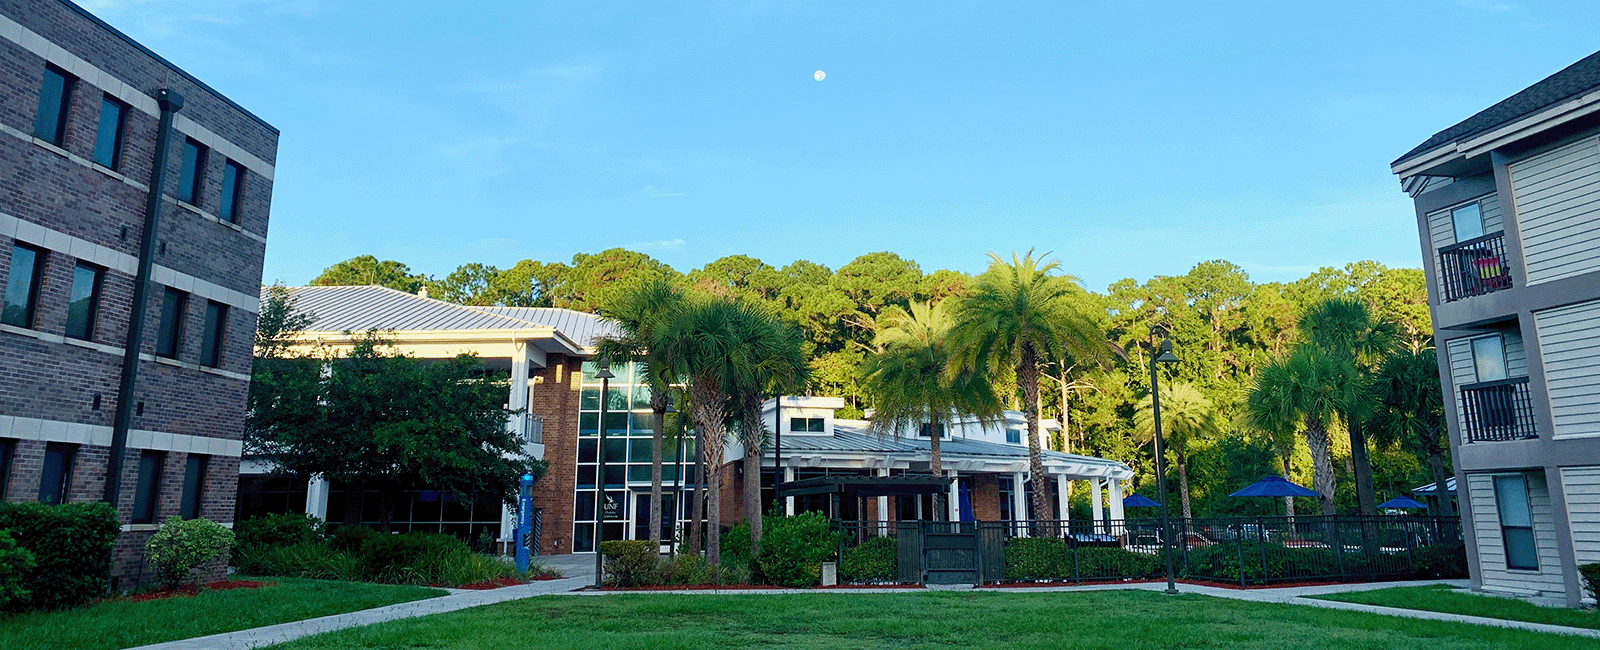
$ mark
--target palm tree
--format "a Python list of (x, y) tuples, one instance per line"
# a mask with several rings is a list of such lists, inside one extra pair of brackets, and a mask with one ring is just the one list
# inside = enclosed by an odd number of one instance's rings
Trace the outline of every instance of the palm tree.
[(1042, 364), (1066, 356), (1085, 361), (1106, 359), (1112, 350), (1101, 328), (1080, 309), (1073, 298), (1084, 293), (1076, 277), (1052, 274), (1061, 268), (1057, 262), (1033, 258), (1032, 249), (1023, 257), (1013, 253), (1010, 264), (991, 252), (989, 269), (976, 279), (968, 295), (960, 299), (956, 307), (956, 325), (952, 331), (953, 357), (946, 374), (970, 373), (1000, 373), (1013, 369), (1025, 402), (1031, 474), (1034, 478), (1033, 503), (1037, 517), (1049, 516), (1052, 492), (1043, 470), (1039, 429), (1040, 409), (1039, 382)]
[[(1351, 298), (1331, 298), (1312, 306), (1302, 318), (1298, 327), (1306, 341), (1323, 349), (1340, 362), (1353, 365), (1358, 381), (1365, 381), (1379, 362), (1398, 347), (1398, 329), (1392, 324), (1375, 319), (1365, 303)], [(1365, 400), (1347, 405), (1341, 409), (1349, 436), (1360, 512), (1367, 515), (1375, 512), (1376, 498), (1363, 420), (1372, 405)]]
[(767, 431), (761, 415), (764, 398), (769, 393), (775, 395), (802, 389), (807, 384), (809, 365), (802, 351), (802, 334), (795, 326), (754, 305), (743, 304), (735, 325), (736, 349), (729, 359), (731, 378), (730, 391), (736, 403), (745, 458), (743, 500), (744, 514), (751, 528), (751, 559), (759, 557), (763, 526), (760, 483), (762, 454), (767, 438)]
[(1402, 350), (1389, 355), (1375, 376), (1372, 388), (1377, 406), (1371, 419), (1374, 437), (1379, 444), (1399, 444), (1423, 452), (1428, 456), (1438, 495), (1438, 514), (1453, 516), (1453, 508), (1444, 489), (1447, 479), (1442, 458), (1448, 444), (1445, 434), (1442, 396), (1435, 349), (1428, 348), (1417, 351)]
[(1313, 481), (1324, 515), (1335, 514), (1334, 494), (1335, 488), (1328, 425), (1351, 404), (1364, 398), (1363, 389), (1356, 378), (1354, 368), (1315, 346), (1302, 344), (1293, 349), (1287, 356), (1271, 361), (1258, 371), (1248, 401), (1250, 417), (1257, 427), (1279, 436), (1302, 427), (1313, 459)]
[(998, 417), (1003, 407), (984, 373), (970, 370), (947, 374), (951, 357), (950, 334), (955, 322), (945, 302), (930, 306), (924, 302), (912, 302), (909, 311), (894, 307), (887, 309), (882, 319), (887, 326), (877, 334), (876, 344), (884, 351), (867, 358), (862, 371), (864, 382), (873, 398), (875, 407), (871, 428), (874, 434), (897, 436), (904, 430), (928, 426), (930, 431), (930, 472), (935, 476), (942, 476), (940, 427), (948, 428), (955, 419), (973, 416), (986, 423)]
[(662, 540), (662, 481), (665, 415), (670, 405), (670, 388), (679, 381), (660, 337), (665, 326), (686, 305), (684, 295), (665, 280), (660, 278), (647, 281), (631, 289), (601, 314), (617, 324), (622, 333), (618, 336), (600, 339), (600, 353), (614, 359), (626, 359), (642, 365), (651, 393), (650, 404), (653, 415), (652, 426), (650, 517), (649, 532), (651, 540)]
[[(1221, 432), (1221, 427), (1214, 404), (1193, 383), (1179, 382), (1163, 386), (1161, 391), (1163, 438), (1167, 450), (1173, 454), (1178, 475), (1183, 517), (1187, 520), (1192, 519), (1187, 461), (1189, 447), (1193, 444)], [(1142, 403), (1135, 415), (1135, 428), (1140, 444), (1151, 442), (1154, 432), (1152, 406)]]
[(720, 567), (720, 493), (726, 438), (726, 415), (730, 391), (739, 384), (735, 369), (748, 354), (740, 334), (755, 307), (716, 297), (701, 296), (691, 300), (662, 327), (659, 343), (674, 370), (688, 385), (691, 420), (696, 429), (703, 461), (701, 482), (706, 488), (706, 553), (708, 565)]

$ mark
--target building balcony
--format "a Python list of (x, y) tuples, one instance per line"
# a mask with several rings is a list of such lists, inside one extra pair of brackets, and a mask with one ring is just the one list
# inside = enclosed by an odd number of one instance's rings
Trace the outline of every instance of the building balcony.
[(1497, 232), (1443, 247), (1438, 249), (1439, 265), (1437, 272), (1440, 284), (1442, 302), (1450, 302), (1512, 288), (1512, 279), (1505, 252), (1503, 232)]
[(1506, 441), (1538, 438), (1527, 376), (1463, 385), (1460, 389), (1462, 408), (1462, 436), (1465, 443)]

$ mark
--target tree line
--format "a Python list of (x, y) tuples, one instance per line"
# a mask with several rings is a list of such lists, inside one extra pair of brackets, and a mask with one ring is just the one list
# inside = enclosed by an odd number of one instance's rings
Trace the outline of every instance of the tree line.
[[(1168, 469), (1188, 512), (1196, 516), (1272, 513), (1285, 506), (1225, 496), (1266, 474), (1286, 474), (1297, 483), (1315, 485), (1325, 496), (1300, 504), (1343, 512), (1370, 511), (1369, 496), (1393, 496), (1448, 471), (1436, 372), (1431, 371), (1432, 343), (1423, 273), (1367, 261), (1321, 269), (1293, 282), (1253, 282), (1240, 266), (1221, 260), (1200, 263), (1184, 275), (1119, 280), (1102, 291), (1088, 290), (1053, 265), (1027, 257), (1058, 288), (1073, 327), (1093, 333), (1098, 346), (1075, 345), (1033, 350), (1027, 363), (994, 352), (978, 360), (969, 340), (960, 367), (979, 367), (999, 405), (1057, 419), (1064, 427), (1042, 447), (1117, 459), (1136, 469), (1135, 488), (1147, 491), (1154, 475), (1148, 411), (1150, 350), (1163, 336), (1171, 339), (1180, 362), (1163, 365), (1163, 429), (1169, 434)], [(558, 307), (612, 315), (621, 313), (642, 288), (653, 284), (755, 307), (794, 327), (809, 377), (804, 392), (846, 398), (845, 419), (916, 399), (891, 395), (881, 380), (896, 348), (903, 349), (953, 317), (954, 306), (974, 294), (984, 277), (943, 269), (925, 273), (917, 263), (887, 251), (863, 255), (835, 270), (804, 259), (778, 268), (746, 255), (727, 256), (684, 274), (641, 252), (613, 249), (557, 262), (525, 260), (506, 270), (473, 262), (437, 279), (412, 272), (404, 263), (364, 255), (330, 266), (312, 284), (376, 284), (462, 304)], [(1252, 402), (1265, 372), (1291, 364), (1297, 378), (1316, 365), (1334, 385), (1357, 387), (1339, 400), (1285, 401), (1272, 410)], [(1305, 317), (1331, 301), (1358, 304), (1372, 331), (1320, 340)], [(1072, 508), (1087, 512), (1086, 496), (1077, 493)], [(926, 354), (956, 354), (954, 347), (922, 351)], [(1014, 268), (1025, 259), (992, 260)], [(958, 373), (945, 373), (947, 385), (962, 380)], [(950, 367), (948, 359), (920, 361)]]

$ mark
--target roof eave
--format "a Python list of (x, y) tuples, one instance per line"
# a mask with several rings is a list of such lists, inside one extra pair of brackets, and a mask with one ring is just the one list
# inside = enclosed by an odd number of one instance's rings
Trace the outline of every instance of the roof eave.
[(1402, 158), (1391, 164), (1391, 172), (1399, 176), (1402, 182), (1414, 176), (1421, 175), (1449, 162), (1473, 158), (1564, 124), (1600, 111), (1600, 89), (1549, 107), (1528, 116), (1501, 125), (1487, 132), (1462, 140), (1447, 142), (1433, 149)]

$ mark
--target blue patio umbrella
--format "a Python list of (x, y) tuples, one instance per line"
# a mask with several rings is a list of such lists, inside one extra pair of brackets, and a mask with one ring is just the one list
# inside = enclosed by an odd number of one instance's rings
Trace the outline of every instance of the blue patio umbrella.
[(1316, 497), (1319, 493), (1292, 483), (1282, 477), (1268, 475), (1255, 483), (1229, 495), (1233, 497), (1280, 497), (1297, 496)]
[(1404, 509), (1423, 509), (1428, 506), (1404, 496), (1399, 496), (1376, 506), (1379, 508)]
[(1158, 507), (1162, 504), (1137, 493), (1134, 493), (1124, 498), (1123, 503), (1124, 507)]

